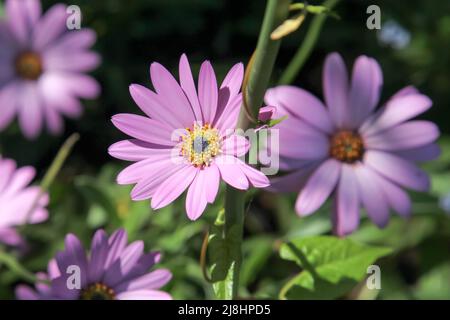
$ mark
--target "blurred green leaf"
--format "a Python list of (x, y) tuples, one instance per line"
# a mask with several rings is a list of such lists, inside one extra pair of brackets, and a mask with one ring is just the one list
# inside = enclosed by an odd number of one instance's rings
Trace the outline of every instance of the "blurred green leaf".
[(350, 239), (341, 239), (329, 236), (317, 236), (315, 237), (303, 238), (291, 241), (282, 245), (280, 249), (280, 256), (284, 259), (296, 262), (304, 270), (286, 284), (280, 293), (280, 298), (309, 299), (313, 298), (320, 299), (328, 299), (338, 297), (344, 293), (357, 283), (363, 279), (366, 274), (367, 267), (379, 258), (391, 253), (391, 249), (383, 247), (375, 247), (356, 242)]

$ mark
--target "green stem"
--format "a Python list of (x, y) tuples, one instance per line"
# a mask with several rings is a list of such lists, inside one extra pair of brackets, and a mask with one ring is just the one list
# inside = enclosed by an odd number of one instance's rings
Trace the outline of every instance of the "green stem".
[(0, 264), (4, 264), (5, 266), (23, 279), (32, 283), (36, 283), (36, 282), (40, 281), (35, 274), (34, 274), (29, 271), (24, 267), (12, 256), (0, 250)]
[[(280, 85), (292, 83), (295, 79), (306, 61), (309, 57), (317, 41), (321, 31), (323, 25), (327, 17), (327, 14), (320, 14), (315, 16), (308, 30), (304, 40), (302, 44), (297, 51), (295, 55), (285, 70), (280, 79), (279, 83)], [(328, 0), (324, 2), (323, 6), (326, 7), (331, 11), (340, 0)]]
[[(274, 41), (270, 39), (271, 32), (287, 17), (289, 8), (290, 0), (268, 0), (264, 18), (253, 60), (246, 88), (246, 94), (247, 104), (254, 114), (258, 114), (258, 110), (263, 102), (264, 94), (268, 86), (280, 45), (280, 41)], [(227, 185), (225, 204), (225, 239), (229, 245), (230, 254), (234, 259), (231, 277), (232, 291), (232, 298), (236, 299), (239, 288), (239, 277), (242, 258), (242, 244), (244, 224), (244, 207), (245, 193), (235, 189)], [(240, 116), (238, 128), (247, 129), (249, 125), (248, 120), (243, 109)]]
[(28, 222), (31, 218), (31, 216), (44, 193), (48, 191), (52, 183), (56, 177), (70, 153), (73, 147), (80, 137), (78, 133), (74, 133), (65, 141), (63, 145), (58, 152), (50, 167), (46, 173), (44, 177), (40, 186), (40, 192), (31, 207), (26, 216), (25, 222)]

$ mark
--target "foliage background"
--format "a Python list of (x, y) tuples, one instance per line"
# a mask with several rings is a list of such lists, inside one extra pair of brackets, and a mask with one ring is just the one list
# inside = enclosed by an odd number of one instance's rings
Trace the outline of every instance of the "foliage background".
[[(100, 1), (74, 0), (65, 3), (80, 5), (84, 16), (83, 25), (94, 28), (99, 35), (95, 48), (103, 57), (103, 65), (93, 73), (101, 83), (103, 93), (98, 100), (85, 102), (85, 113), (79, 121), (66, 121), (65, 135), (60, 137), (44, 135), (34, 142), (24, 140), (16, 123), (0, 134), (1, 154), (16, 159), (20, 165), (36, 165), (41, 178), (65, 138), (73, 132), (81, 133), (81, 139), (51, 189), (50, 219), (46, 223), (24, 228), (29, 244), (28, 253), (18, 258), (31, 271), (44, 271), (47, 262), (63, 244), (64, 235), (69, 232), (77, 234), (87, 246), (94, 231), (101, 227), (111, 231), (123, 225), (132, 239), (144, 239), (147, 249), (159, 249), (164, 253), (163, 264), (174, 272), (174, 279), (166, 288), (176, 299), (195, 299), (214, 298), (211, 286), (204, 280), (199, 265), (200, 248), (206, 228), (215, 218), (223, 203), (221, 196), (199, 221), (191, 223), (184, 214), (182, 200), (157, 212), (152, 212), (147, 202), (131, 202), (128, 196), (131, 188), (115, 185), (115, 174), (127, 164), (110, 158), (106, 151), (109, 145), (125, 137), (108, 121), (112, 115), (121, 112), (139, 112), (128, 93), (128, 84), (139, 83), (150, 87), (149, 66), (152, 61), (159, 61), (176, 73), (179, 56), (184, 52), (188, 54), (195, 73), (204, 59), (211, 59), (220, 80), (233, 64), (239, 61), (246, 63), (254, 48), (262, 19), (265, 1), (257, 0), (236, 1), (224, 0), (105, 0)], [(443, 150), (442, 158), (425, 166), (434, 180), (431, 194), (412, 194), (414, 201), (414, 216), (408, 222), (394, 216), (385, 230), (378, 230), (364, 218), (361, 228), (351, 238), (365, 243), (391, 247), (394, 253), (378, 261), (382, 272), (382, 291), (368, 292), (360, 285), (335, 293), (332, 298), (424, 299), (450, 299), (450, 147), (449, 128), (450, 108), (450, 2), (446, 0), (426, 1), (373, 1), (345, 0), (335, 8), (341, 19), (328, 19), (312, 54), (294, 83), (321, 96), (321, 72), (325, 55), (332, 51), (340, 51), (349, 66), (358, 55), (366, 54), (376, 58), (381, 64), (384, 74), (383, 101), (403, 86), (413, 84), (433, 99), (434, 107), (424, 116), (438, 124), (443, 134), (440, 144)], [(330, 234), (329, 206), (309, 218), (300, 219), (294, 212), (295, 195), (279, 196), (263, 192), (254, 196), (246, 218), (242, 297), (276, 298), (283, 284), (300, 271), (295, 263), (281, 259), (278, 251), (283, 241), (310, 235)], [(366, 29), (366, 9), (371, 3), (381, 6), (382, 21), (394, 20), (410, 34), (410, 41), (402, 50), (380, 42), (375, 31)], [(302, 29), (284, 40), (274, 75), (274, 84), (300, 44), (311, 20), (309, 16)], [(0, 298), (13, 298), (13, 287), (24, 280), (0, 265)], [(297, 298), (331, 298), (320, 292), (298, 294)], [(44, 0), (43, 4), (46, 9), (56, 1)]]

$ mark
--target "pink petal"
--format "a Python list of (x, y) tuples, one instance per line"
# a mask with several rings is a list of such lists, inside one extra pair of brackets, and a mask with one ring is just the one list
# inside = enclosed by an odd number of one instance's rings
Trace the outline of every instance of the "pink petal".
[(245, 155), (248, 151), (250, 147), (250, 142), (244, 136), (236, 135), (238, 134), (233, 134), (229, 136), (223, 141), (222, 150), (223, 153), (233, 155), (239, 157)]
[(326, 105), (328, 106), (331, 117), (335, 124), (339, 128), (346, 128), (350, 127), (349, 118), (350, 111), (348, 105), (348, 94), (349, 90), (348, 79), (346, 68), (341, 56), (337, 53), (332, 53), (327, 56), (324, 67), (323, 74), (323, 88)]
[(278, 116), (282, 116), (278, 113), (285, 113), (303, 120), (318, 129), (330, 134), (334, 127), (329, 114), (322, 102), (317, 98), (315, 96), (304, 90), (293, 86), (278, 86), (267, 91), (265, 98), (266, 103), (279, 108), (277, 115)]
[(430, 183), (428, 175), (422, 170), (412, 163), (390, 153), (379, 151), (370, 150), (365, 153), (364, 159), (364, 163), (374, 169), (383, 176), (388, 179), (405, 187), (418, 191), (429, 191)]
[[(131, 193), (131, 197), (133, 201), (137, 201), (146, 200), (152, 197), (161, 184), (163, 183), (173, 175), (178, 173), (184, 169), (184, 166), (180, 165), (173, 165), (173, 163), (166, 162), (162, 162), (157, 164), (153, 164), (150, 171), (146, 172), (146, 178), (139, 179), (136, 185), (133, 189)], [(155, 174), (151, 174), (152, 171)], [(150, 174), (147, 173), (150, 172)]]
[(41, 14), (41, 8), (40, 1), (36, 0), (29, 0), (15, 1), (11, 0), (6, 2), (5, 7), (6, 15), (11, 32), (12, 32), (22, 45), (25, 45), (29, 39), (29, 32), (33, 29)]
[(217, 108), (218, 100), (218, 93), (217, 82), (215, 74), (212, 65), (208, 60), (202, 63), (199, 74), (198, 87), (198, 92), (200, 104), (202, 108), (204, 119), (206, 123), (213, 123), (215, 116)]
[(390, 207), (391, 207), (400, 215), (404, 217), (408, 217), (411, 213), (411, 200), (406, 192), (396, 185), (378, 174), (374, 172), (372, 176), (376, 181), (383, 193)]
[(296, 205), (296, 211), (301, 216), (305, 216), (311, 214), (318, 209), (326, 200), (335, 188), (339, 178), (341, 169), (341, 163), (333, 159), (329, 159), (324, 162), (311, 176), (297, 198)]
[(4, 193), (4, 191), (8, 186), (10, 181), (13, 176), (16, 169), (16, 162), (10, 159), (4, 159), (0, 158), (0, 172), (2, 172), (2, 174), (0, 174), (0, 192)]
[(180, 83), (181, 87), (185, 93), (190, 103), (197, 121), (204, 121), (204, 119), (198, 96), (191, 70), (187, 56), (183, 54), (180, 59), (179, 64), (179, 73)]
[(367, 147), (371, 149), (376, 149), (392, 151), (415, 148), (429, 144), (436, 140), (439, 136), (439, 129), (434, 123), (427, 121), (408, 121), (408, 122), (395, 126), (387, 130), (368, 137), (364, 137), (364, 141)]
[(238, 63), (233, 66), (225, 77), (222, 83), (220, 88), (222, 89), (224, 88), (228, 88), (230, 97), (231, 98), (239, 94), (242, 84), (244, 73), (244, 67), (242, 63)]
[(44, 110), (44, 116), (49, 132), (55, 135), (59, 134), (63, 131), (64, 125), (62, 118), (58, 112), (57, 109), (54, 108), (50, 105), (44, 102), (43, 104)]
[(422, 162), (431, 161), (437, 159), (441, 155), (441, 151), (440, 147), (436, 144), (431, 144), (416, 148), (404, 150), (399, 150), (392, 153), (399, 156), (407, 160), (417, 162)]
[(305, 185), (309, 178), (311, 173), (317, 168), (317, 162), (306, 162), (301, 166), (295, 169), (295, 171), (284, 176), (278, 177), (271, 179), (271, 184), (268, 189), (268, 190), (276, 192), (297, 192), (302, 189)]
[(22, 167), (15, 171), (4, 191), (2, 193), (3, 196), (9, 196), (13, 195), (23, 189), (27, 187), (34, 177), (36, 173), (35, 169), (32, 167)]
[(388, 101), (382, 113), (377, 117), (368, 118), (359, 131), (366, 136), (368, 136), (387, 129), (412, 118), (424, 112), (430, 108), (432, 104), (432, 102), (427, 96), (419, 94), (408, 94)]
[(96, 231), (91, 244), (90, 257), (88, 268), (88, 278), (90, 282), (96, 282), (100, 280), (105, 270), (104, 269), (105, 264), (108, 252), (108, 238), (104, 230), (100, 230)]
[(115, 289), (118, 291), (131, 291), (144, 289), (151, 290), (159, 289), (165, 285), (171, 280), (172, 276), (171, 272), (166, 269), (159, 269), (146, 274), (139, 277), (126, 282), (126, 283), (120, 285)]
[(178, 198), (186, 189), (190, 185), (199, 170), (193, 166), (187, 165), (180, 171), (176, 173), (171, 177), (159, 186), (155, 192), (152, 198), (151, 204), (153, 209), (159, 209), (166, 206)]
[(118, 174), (117, 181), (120, 184), (127, 184), (134, 183), (144, 178), (150, 177), (162, 172), (160, 170), (163, 168), (167, 168), (175, 165), (171, 157), (171, 149), (153, 149), (153, 153), (145, 159), (135, 163), (127, 167)]
[(216, 121), (214, 127), (218, 129), (221, 134), (226, 134), (228, 130), (234, 130), (236, 127), (240, 112), (242, 103), (242, 94), (238, 94), (238, 95), (231, 99), (228, 103), (221, 115)]
[(174, 146), (177, 141), (172, 141), (173, 130), (165, 124), (155, 120), (142, 116), (131, 114), (117, 114), (112, 117), (113, 124), (121, 131), (132, 137), (147, 142), (167, 146)]
[(351, 86), (349, 96), (349, 104), (351, 112), (352, 126), (353, 128), (357, 128), (375, 108), (378, 104), (382, 85), (383, 83), (382, 72), (380, 66), (374, 59), (364, 56), (359, 56), (354, 64)]
[(13, 120), (15, 114), (17, 110), (18, 94), (19, 87), (18, 83), (14, 81), (6, 85), (0, 89), (0, 103), (2, 111), (0, 113), (0, 131), (7, 127)]
[(101, 59), (100, 55), (94, 52), (88, 51), (74, 51), (63, 53), (59, 51), (46, 51), (42, 56), (44, 68), (49, 71), (81, 72), (85, 72), (90, 71), (94, 69), (100, 65)]
[[(285, 120), (278, 126), (280, 139), (279, 150), (279, 154), (284, 157), (299, 159), (305, 159), (310, 160), (321, 159), (328, 156), (329, 152), (329, 137), (322, 132), (315, 129), (304, 122), (293, 118), (290, 118)], [(271, 150), (276, 151), (271, 145)]]
[(334, 230), (337, 235), (342, 236), (352, 233), (359, 225), (359, 205), (360, 203), (358, 193), (358, 186), (355, 174), (352, 167), (347, 164), (343, 164), (335, 198), (334, 208), (333, 212)]
[(208, 188), (207, 183), (206, 174), (207, 176), (206, 169), (198, 171), (197, 175), (192, 182), (188, 190), (186, 198), (186, 209), (187, 215), (189, 219), (195, 221), (201, 216), (205, 209), (207, 204), (206, 189)]
[(358, 165), (353, 168), (359, 184), (360, 197), (370, 219), (381, 228), (386, 226), (389, 220), (389, 209), (387, 200), (382, 189), (377, 180), (376, 173), (364, 165)]
[(158, 95), (152, 91), (140, 85), (136, 84), (132, 84), (129, 89), (132, 97), (141, 110), (145, 113), (151, 118), (159, 121), (165, 123), (172, 128), (184, 128), (183, 120), (179, 118), (172, 107), (167, 107), (161, 96)]
[(242, 190), (247, 190), (249, 187), (249, 182), (247, 177), (241, 168), (239, 164), (238, 164), (240, 160), (233, 156), (227, 155), (222, 155), (217, 157), (215, 162), (219, 169), (222, 179), (228, 184), (237, 189)]
[(208, 188), (206, 188), (206, 198), (208, 203), (212, 203), (214, 202), (218, 192), (220, 184), (220, 172), (217, 166), (213, 163), (205, 170), (206, 174), (206, 182), (208, 186)]
[(111, 156), (121, 160), (132, 161), (141, 161), (153, 156), (155, 153), (155, 149), (161, 149), (161, 147), (158, 148), (157, 145), (153, 144), (147, 143), (143, 141), (135, 139), (130, 139), (117, 142), (109, 147), (108, 152)]
[(241, 169), (246, 176), (252, 186), (256, 188), (264, 188), (269, 186), (270, 182), (266, 175), (241, 161), (238, 162), (238, 163)]
[(172, 298), (169, 294), (161, 291), (151, 290), (136, 290), (134, 291), (129, 291), (123, 292), (118, 294), (116, 298), (119, 300), (171, 300)]
[(158, 63), (151, 63), (150, 72), (153, 85), (156, 91), (161, 97), (164, 102), (166, 107), (170, 108), (173, 117), (177, 117), (183, 126), (179, 128), (191, 127), (195, 121), (195, 117), (190, 104), (180, 86), (175, 79), (165, 67)]
[(39, 93), (38, 88), (34, 83), (23, 83), (21, 90), (21, 96), (18, 101), (19, 115), (19, 123), (22, 130), (24, 134), (28, 139), (32, 139), (36, 138), (39, 134), (42, 128), (43, 122), (43, 110), (42, 99)]
[(34, 29), (33, 40), (33, 48), (40, 51), (58, 38), (62, 34), (67, 30), (66, 23), (67, 17), (66, 10), (66, 6), (62, 4), (57, 4), (52, 6), (39, 21)]
[(57, 52), (61, 54), (66, 53), (74, 52), (85, 50), (91, 47), (95, 43), (96, 39), (96, 34), (93, 30), (89, 29), (81, 29), (83, 30), (71, 31), (66, 33), (53, 43), (49, 47), (45, 52)]

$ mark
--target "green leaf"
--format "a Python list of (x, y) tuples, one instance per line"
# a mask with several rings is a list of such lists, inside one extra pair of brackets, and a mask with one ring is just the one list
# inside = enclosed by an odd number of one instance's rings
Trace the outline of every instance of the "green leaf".
[(240, 258), (240, 257), (234, 255), (232, 249), (234, 245), (233, 239), (237, 238), (239, 230), (232, 227), (225, 236), (223, 226), (216, 225), (212, 228), (212, 232), (209, 239), (208, 251), (212, 262), (211, 269), (211, 279), (213, 283), (213, 288), (217, 298), (223, 300), (228, 300), (233, 298), (233, 283), (235, 280), (233, 276), (234, 269)]
[(266, 236), (261, 236), (248, 239), (245, 241), (243, 247), (244, 257), (242, 266), (240, 280), (241, 278), (241, 284), (243, 287), (247, 286), (254, 281), (262, 269), (265, 267), (268, 260), (273, 253), (274, 239), (270, 237)]
[(318, 236), (298, 239), (282, 245), (280, 249), (280, 254), (283, 259), (296, 262), (304, 270), (285, 285), (280, 293), (282, 299), (290, 298), (301, 299), (329, 299), (338, 297), (349, 290), (365, 277), (368, 266), (381, 257), (390, 253), (391, 249), (383, 247), (375, 247), (356, 242), (350, 239), (344, 239), (328, 236)]

